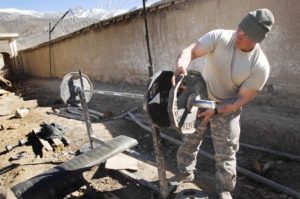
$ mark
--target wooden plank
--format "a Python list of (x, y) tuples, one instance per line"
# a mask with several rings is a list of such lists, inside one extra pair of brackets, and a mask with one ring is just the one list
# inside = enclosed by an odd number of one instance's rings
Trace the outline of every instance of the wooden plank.
[(58, 138), (54, 138), (53, 140), (52, 138), (53, 143), (53, 147), (55, 151), (63, 151), (64, 149), (64, 145), (62, 141)]
[(37, 137), (40, 142), (47, 151), (53, 151), (53, 149), (48, 141), (41, 138), (39, 138)]
[(32, 130), (32, 132), (42, 145), (45, 150), (49, 151), (53, 151), (53, 149), (49, 142), (46, 140), (38, 137), (37, 134), (40, 130), (40, 128), (35, 128), (37, 129)]

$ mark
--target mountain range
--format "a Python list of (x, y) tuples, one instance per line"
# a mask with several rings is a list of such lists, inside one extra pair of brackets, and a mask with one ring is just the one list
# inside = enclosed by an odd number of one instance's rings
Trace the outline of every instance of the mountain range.
[[(115, 1), (113, 5), (113, 0), (105, 0), (105, 4), (112, 6), (107, 9), (96, 8), (84, 9), (78, 6), (70, 9), (66, 12), (56, 11), (58, 12), (40, 12), (29, 10), (23, 10), (11, 8), (12, 9), (0, 9), (0, 33), (18, 33), (19, 37), (17, 40), (17, 44), (18, 50), (25, 49), (49, 41), (49, 30), (51, 30), (51, 40), (70, 33), (97, 22), (131, 11), (142, 8), (142, 0), (122, 0)], [(160, 4), (158, 3), (169, 0), (146, 0), (146, 6), (148, 7), (154, 4)]]
[(17, 41), (18, 48), (19, 50), (34, 46), (41, 43), (45, 42), (49, 40), (49, 23), (51, 23), (51, 29), (57, 22), (57, 27), (56, 25), (55, 28), (51, 33), (51, 38), (53, 39), (75, 31), (98, 21), (105, 19), (127, 12), (129, 10), (114, 10), (109, 12), (102, 9), (95, 8), (93, 9), (84, 9), (80, 7), (75, 7), (68, 10), (68, 12), (62, 20), (58, 24), (58, 20), (67, 12), (40, 12), (27, 10), (9, 9), (0, 9), (0, 33), (18, 33), (19, 37)]

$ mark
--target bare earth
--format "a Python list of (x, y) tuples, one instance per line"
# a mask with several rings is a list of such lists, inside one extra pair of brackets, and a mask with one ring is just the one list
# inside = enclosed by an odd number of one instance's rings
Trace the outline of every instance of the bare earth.
[[(60, 99), (59, 94), (60, 80), (52, 79), (28, 78), (14, 81), (14, 89), (10, 89), (9, 93), (0, 95), (0, 151), (1, 155), (0, 168), (0, 198), (13, 198), (10, 188), (15, 185), (26, 180), (74, 157), (78, 149), (84, 144), (88, 142), (87, 130), (84, 122), (72, 119), (68, 119), (58, 116), (46, 113), (65, 106)], [(101, 139), (108, 140), (119, 135), (125, 135), (138, 139), (139, 145), (134, 149), (154, 159), (154, 153), (151, 135), (132, 122), (125, 119), (109, 120), (111, 116), (115, 116), (125, 112), (135, 107), (140, 107), (136, 113), (142, 118), (147, 119), (142, 109), (142, 101), (138, 99), (132, 99), (110, 96), (94, 95), (88, 105), (92, 109), (107, 114), (106, 121), (93, 122), (92, 127), (95, 134)], [(118, 173), (110, 170), (103, 170), (97, 175), (98, 166), (83, 174), (89, 184), (64, 197), (67, 198), (108, 198), (104, 195), (110, 192), (121, 198), (159, 198), (155, 193), (139, 184), (121, 177)], [(268, 126), (268, 118), (273, 117), (277, 122), (277, 128), (289, 130), (299, 130), (299, 109), (291, 109), (284, 107), (284, 114), (279, 110), (264, 102), (269, 96), (262, 96), (253, 104), (244, 110), (246, 119), (256, 126), (246, 125), (242, 126), (244, 137), (241, 141), (246, 142), (248, 138), (253, 145), (253, 132), (257, 131), (259, 136), (257, 146), (264, 138), (268, 140), (274, 125)], [(290, 160), (265, 153), (241, 147), (238, 156), (238, 165), (257, 173), (268, 164), (272, 166), (262, 175), (292, 189), (300, 192), (300, 179), (299, 162)], [(67, 128), (66, 136), (72, 143), (62, 151), (43, 151), (42, 156), (35, 154), (31, 143), (16, 147), (11, 151), (5, 152), (5, 145), (17, 145), (19, 139), (27, 139), (28, 134), (34, 129), (40, 126), (43, 122), (50, 123), (54, 122)], [(264, 185), (239, 174), (236, 189), (233, 194), (234, 198), (249, 199), (263, 198), (268, 199), (292, 199), (293, 197)], [(212, 198), (216, 198), (214, 186), (214, 162), (199, 155), (195, 183), (200, 187)], [(143, 94), (145, 87), (130, 85), (125, 83), (115, 84), (108, 84), (97, 82), (93, 84), (95, 89), (127, 92)], [(178, 146), (163, 140), (164, 151), (168, 171), (176, 174), (176, 151)], [(15, 110), (22, 108), (29, 108), (29, 114), (23, 118), (14, 118)], [(206, 139), (203, 144), (203, 149), (213, 154), (213, 148), (210, 140)], [(171, 136), (180, 140), (180, 135), (174, 132), (167, 132)], [(264, 119), (256, 123), (254, 118), (262, 115)], [(299, 155), (299, 148), (296, 152), (288, 148), (287, 151)], [(19, 153), (24, 154), (20, 159), (14, 160)], [(270, 143), (282, 141), (270, 138)], [(263, 134), (258, 132), (265, 132), (265, 138)], [(7, 89), (4, 85), (0, 85), (3, 88)], [(299, 144), (299, 139), (294, 141)], [(148, 175), (154, 175), (150, 171)]]

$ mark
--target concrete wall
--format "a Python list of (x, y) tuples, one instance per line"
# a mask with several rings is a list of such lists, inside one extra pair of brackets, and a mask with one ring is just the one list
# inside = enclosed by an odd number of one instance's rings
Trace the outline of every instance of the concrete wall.
[[(247, 12), (259, 8), (267, 7), (273, 12), (276, 21), (273, 29), (261, 44), (271, 64), (271, 78), (268, 82), (296, 84), (300, 79), (300, 45), (300, 41), (296, 38), (300, 33), (300, 25), (298, 21), (300, 14), (300, 1), (296, 0), (213, 0), (180, 0), (183, 2), (160, 9), (150, 8), (148, 19), (150, 42), (154, 71), (174, 69), (176, 57), (182, 49), (205, 33), (215, 28), (235, 29)], [(143, 15), (137, 14), (126, 19), (113, 21), (108, 25), (98, 24), (65, 38), (58, 39), (52, 45), (52, 77), (63, 77), (66, 73), (80, 69), (86, 74), (93, 79), (105, 81), (126, 81), (134, 83), (145, 82), (148, 78), (148, 58), (146, 46)], [(49, 48), (47, 43), (38, 47), (22, 51), (22, 61), (25, 72), (36, 76), (49, 77), (50, 73), (49, 64)], [(193, 69), (203, 65), (204, 59), (200, 59), (192, 64)]]

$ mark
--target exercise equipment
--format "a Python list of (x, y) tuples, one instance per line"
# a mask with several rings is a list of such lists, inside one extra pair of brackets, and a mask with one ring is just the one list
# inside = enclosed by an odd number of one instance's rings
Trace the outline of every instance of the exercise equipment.
[(195, 132), (197, 125), (197, 116), (198, 108), (205, 109), (214, 109), (216, 106), (215, 102), (208, 99), (206, 84), (200, 72), (194, 71), (188, 71), (187, 76), (181, 76), (177, 77), (175, 86), (172, 85), (173, 72), (169, 71), (158, 71), (150, 80), (145, 94), (144, 103), (144, 109), (148, 114), (152, 124), (160, 128), (172, 126), (180, 133), (185, 134), (189, 134)]
[(99, 165), (104, 162), (111, 157), (138, 144), (137, 140), (123, 135), (115, 138), (109, 141), (104, 143), (96, 148), (88, 151), (60, 165), (54, 167), (45, 172), (30, 179), (20, 183), (12, 187), (12, 191), (13, 191), (17, 198), (28, 199), (54, 199), (61, 198), (85, 184), (85, 180), (82, 174), (83, 172), (88, 170), (93, 167)]
[(200, 73), (195, 71), (189, 71), (187, 76), (183, 77), (178, 77), (175, 86), (171, 84), (174, 73), (171, 71), (160, 71), (154, 74), (149, 80), (146, 91), (144, 95), (120, 92), (96, 90), (94, 90), (91, 82), (85, 74), (77, 73), (70, 73), (65, 76), (60, 86), (61, 91), (60, 95), (65, 104), (70, 104), (81, 105), (83, 111), (89, 139), (89, 148), (92, 149), (95, 143), (104, 143), (93, 136), (92, 128), (87, 104), (94, 93), (108, 95), (135, 98), (144, 100), (143, 103), (144, 110), (148, 113), (150, 124), (152, 131), (152, 136), (159, 179), (160, 191), (162, 197), (167, 198), (174, 187), (168, 185), (166, 177), (165, 163), (161, 145), (160, 128), (172, 126), (179, 132), (185, 134), (194, 132), (196, 127), (197, 113), (198, 108), (215, 108), (215, 102), (207, 100), (207, 92), (205, 82)]

